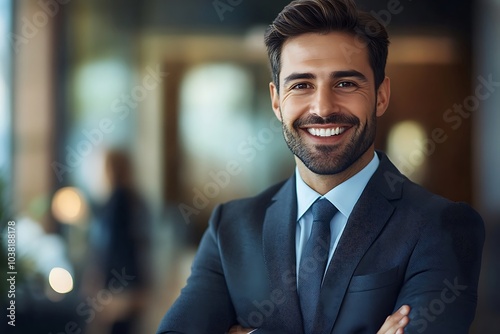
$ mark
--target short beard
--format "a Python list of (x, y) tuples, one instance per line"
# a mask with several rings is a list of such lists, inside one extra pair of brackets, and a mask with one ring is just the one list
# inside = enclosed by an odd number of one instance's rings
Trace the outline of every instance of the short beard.
[[(312, 115), (305, 118), (296, 120), (293, 124), (293, 129), (288, 128), (282, 120), (282, 124), (285, 141), (292, 153), (300, 159), (308, 169), (316, 174), (323, 175), (331, 175), (340, 173), (344, 171), (352, 165), (371, 147), (375, 140), (377, 122), (375, 109), (371, 117), (363, 128), (359, 128), (360, 122), (357, 117), (343, 114), (332, 114), (325, 118)], [(306, 146), (300, 134), (300, 127), (315, 124), (342, 124), (351, 125), (356, 132), (342, 151), (340, 145), (317, 145), (313, 147)], [(282, 114), (280, 119), (284, 120)]]

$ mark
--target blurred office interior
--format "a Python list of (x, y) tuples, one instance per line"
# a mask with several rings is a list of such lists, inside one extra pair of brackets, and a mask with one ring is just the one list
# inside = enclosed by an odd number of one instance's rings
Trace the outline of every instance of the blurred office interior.
[[(131, 333), (152, 333), (184, 284), (194, 252), (214, 205), (231, 199), (253, 195), (293, 173), (294, 164), (271, 110), (268, 89), (270, 75), (263, 40), (264, 29), (289, 0), (192, 0), (176, 1), (154, 0), (0, 0), (0, 162), (3, 199), (1, 229), (11, 220), (16, 222), (17, 254), (16, 328), (25, 333), (111, 333), (112, 325), (130, 320)], [(387, 71), (392, 81), (391, 107), (378, 123), (377, 148), (385, 151), (407, 176), (442, 196), (469, 203), (483, 215), (487, 230), (477, 314), (471, 333), (498, 333), (500, 326), (500, 264), (498, 260), (500, 233), (500, 40), (500, 2), (495, 0), (375, 1), (359, 0), (360, 7), (373, 12), (387, 25), (391, 38)], [(102, 237), (99, 221), (108, 216), (114, 185), (107, 158), (111, 152), (119, 152), (120, 161), (130, 161), (130, 168), (120, 172), (147, 214), (135, 215), (129, 244), (136, 243), (137, 274), (123, 273), (115, 267), (124, 289), (111, 289), (95, 279), (92, 263)], [(5, 281), (2, 277), (2, 315), (5, 310)], [(2, 275), (8, 271), (2, 256)], [(4, 230), (1, 244), (7, 243)]]

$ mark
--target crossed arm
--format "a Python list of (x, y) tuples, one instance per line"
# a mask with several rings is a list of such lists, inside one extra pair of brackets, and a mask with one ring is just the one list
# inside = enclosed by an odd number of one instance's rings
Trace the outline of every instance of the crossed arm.
[[(385, 322), (377, 333), (378, 334), (403, 334), (404, 328), (408, 324), (409, 320), (408, 316), (411, 308), (407, 305), (403, 305), (402, 307), (398, 309), (395, 313), (387, 317)], [(248, 334), (253, 333), (258, 334), (258, 330), (251, 329), (238, 326), (234, 326), (230, 329), (229, 334)]]

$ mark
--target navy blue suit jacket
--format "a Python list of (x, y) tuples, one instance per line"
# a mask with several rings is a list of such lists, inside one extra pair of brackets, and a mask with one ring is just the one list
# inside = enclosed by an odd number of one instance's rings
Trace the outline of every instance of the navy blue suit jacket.
[[(479, 215), (466, 204), (453, 202), (433, 194), (413, 183), (400, 173), (383, 153), (377, 152), (381, 160), (379, 167), (365, 188), (350, 217), (327, 271), (321, 291), (317, 333), (333, 334), (376, 333), (387, 317), (403, 304), (411, 305), (410, 324), (406, 329), (407, 333), (466, 334), (475, 314), (478, 280), (484, 236), (484, 225)], [(272, 187), (256, 197), (233, 201), (217, 207), (213, 213), (193, 264), (191, 275), (181, 295), (164, 317), (157, 333), (193, 333), (224, 334), (234, 324), (260, 329), (255, 333), (304, 334), (296, 283), (295, 253), (296, 205), (295, 177), (287, 181)]]

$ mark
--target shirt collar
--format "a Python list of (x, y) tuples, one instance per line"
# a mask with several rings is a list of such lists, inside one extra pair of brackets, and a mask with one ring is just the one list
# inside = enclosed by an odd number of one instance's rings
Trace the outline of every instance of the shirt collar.
[[(377, 169), (379, 164), (379, 157), (374, 152), (374, 156), (368, 165), (352, 177), (332, 189), (326, 194), (323, 197), (327, 198), (345, 217), (349, 217), (355, 205), (362, 193), (368, 182)], [(297, 221), (304, 215), (309, 208), (321, 195), (308, 186), (301, 177), (297, 167), (296, 168), (296, 181), (297, 205)]]

